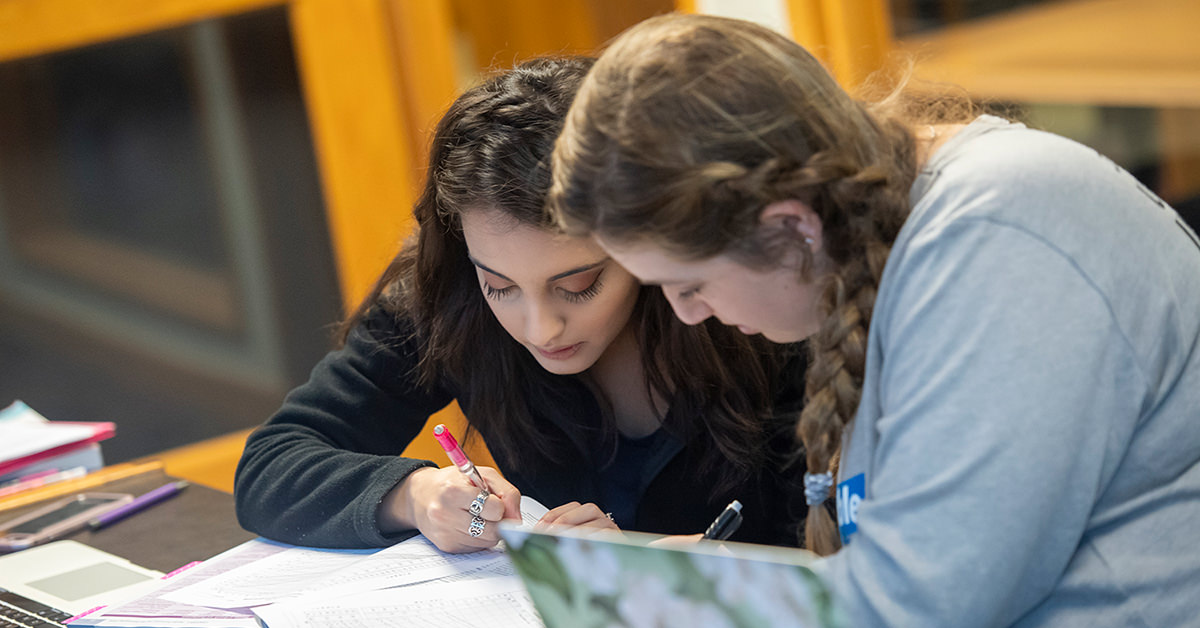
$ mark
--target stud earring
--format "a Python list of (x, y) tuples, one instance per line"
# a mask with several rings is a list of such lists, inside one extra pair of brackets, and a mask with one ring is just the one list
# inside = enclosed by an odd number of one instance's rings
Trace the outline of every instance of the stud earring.
[(803, 239), (806, 244), (811, 246), (813, 243), (813, 239), (807, 237)]

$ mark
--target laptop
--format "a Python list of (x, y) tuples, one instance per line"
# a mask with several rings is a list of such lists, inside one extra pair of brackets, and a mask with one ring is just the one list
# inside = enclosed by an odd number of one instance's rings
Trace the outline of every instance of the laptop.
[(163, 574), (137, 565), (125, 559), (74, 541), (62, 540), (0, 556), (0, 627), (39, 628), (64, 626), (64, 621), (88, 610), (134, 597), (152, 588)]
[(664, 537), (640, 533), (588, 532), (578, 528), (538, 533), (502, 524), (500, 534), (507, 546), (507, 552), (546, 628), (578, 628), (620, 626), (646, 626), (686, 628), (788, 626), (816, 628), (839, 628), (848, 624), (828, 588), (809, 567), (815, 556), (803, 550), (736, 543), (678, 543), (666, 546), (648, 544)]

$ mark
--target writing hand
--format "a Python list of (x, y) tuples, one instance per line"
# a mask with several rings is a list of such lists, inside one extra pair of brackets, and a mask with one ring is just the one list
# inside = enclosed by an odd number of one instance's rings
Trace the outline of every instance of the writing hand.
[(520, 520), (520, 492), (493, 468), (476, 467), (492, 491), (482, 502), (482, 509), (478, 515), (484, 522), (477, 537), (471, 534), (473, 517), (470, 509), (480, 492), (456, 467), (448, 467), (440, 469), (426, 468), (415, 471), (386, 495), (380, 507), (379, 521), (381, 530), (387, 532), (416, 529), (443, 551), (457, 553), (476, 551), (494, 546), (499, 540), (496, 523), (505, 518)]

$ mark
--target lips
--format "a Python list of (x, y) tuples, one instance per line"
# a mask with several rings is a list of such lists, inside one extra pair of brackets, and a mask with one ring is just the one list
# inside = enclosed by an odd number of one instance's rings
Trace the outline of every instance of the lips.
[(582, 342), (571, 345), (550, 350), (545, 350), (541, 348), (534, 348), (544, 358), (552, 360), (564, 360), (573, 356), (583, 344)]

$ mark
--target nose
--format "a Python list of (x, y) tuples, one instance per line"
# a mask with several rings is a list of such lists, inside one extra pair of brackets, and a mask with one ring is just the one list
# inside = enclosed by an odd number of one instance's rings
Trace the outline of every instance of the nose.
[(664, 289), (663, 293), (672, 307), (677, 317), (684, 323), (688, 325), (697, 325), (715, 314), (710, 307), (700, 299), (694, 297), (687, 299), (681, 299)]
[(549, 346), (556, 338), (560, 336), (565, 327), (565, 318), (554, 308), (540, 302), (532, 301), (526, 311), (525, 322), (525, 334), (527, 342), (540, 347)]

